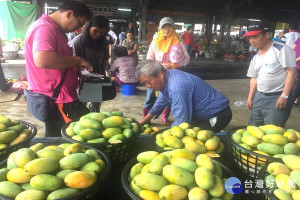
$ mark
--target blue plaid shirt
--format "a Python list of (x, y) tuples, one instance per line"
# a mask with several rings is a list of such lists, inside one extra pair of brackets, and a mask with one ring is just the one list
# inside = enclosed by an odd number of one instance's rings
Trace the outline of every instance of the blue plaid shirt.
[(184, 72), (179, 70), (166, 70), (166, 83), (164, 89), (160, 92), (158, 97), (153, 107), (149, 112), (149, 113), (153, 115), (157, 115), (161, 114), (163, 110), (167, 105), (171, 105), (171, 111), (173, 116), (175, 120), (171, 126), (176, 126), (183, 122), (187, 122), (188, 123), (200, 121), (215, 116), (219, 112), (226, 108), (229, 104), (229, 99), (211, 86), (201, 79), (189, 73)]

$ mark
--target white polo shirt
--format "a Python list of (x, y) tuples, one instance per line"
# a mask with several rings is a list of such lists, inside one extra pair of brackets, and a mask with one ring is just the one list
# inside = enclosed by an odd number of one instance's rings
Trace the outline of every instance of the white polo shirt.
[(273, 41), (273, 43), (265, 54), (261, 55), (256, 54), (252, 59), (248, 71), (247, 76), (253, 78), (257, 78), (257, 90), (260, 92), (267, 93), (283, 91), (287, 74), (285, 68), (290, 67), (296, 67), (296, 56), (294, 51), (288, 46), (284, 44), (279, 42)]

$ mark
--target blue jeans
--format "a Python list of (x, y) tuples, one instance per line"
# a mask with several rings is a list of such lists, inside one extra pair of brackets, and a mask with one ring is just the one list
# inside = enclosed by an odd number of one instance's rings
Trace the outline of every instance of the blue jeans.
[(157, 98), (155, 94), (155, 91), (150, 89), (149, 87), (147, 90), (145, 101), (144, 104), (144, 108), (147, 109), (151, 109), (153, 106)]
[[(150, 89), (149, 87), (147, 90), (145, 101), (144, 104), (144, 108), (147, 109), (151, 109), (153, 106), (157, 98), (155, 94), (155, 91)], [(170, 109), (172, 107), (169, 105), (166, 107)]]
[(190, 57), (192, 53), (192, 45), (184, 45), (186, 50), (187, 50), (187, 51)]

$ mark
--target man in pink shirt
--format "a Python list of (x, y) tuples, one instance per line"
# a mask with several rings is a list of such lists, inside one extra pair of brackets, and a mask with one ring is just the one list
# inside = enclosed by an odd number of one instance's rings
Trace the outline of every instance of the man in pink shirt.
[[(37, 93), (45, 95), (55, 100), (55, 105), (52, 113), (43, 113), (41, 114), (55, 116), (50, 119), (45, 121), (45, 125), (46, 131), (45, 135), (55, 137), (61, 135), (60, 130), (67, 120), (73, 120), (90, 111), (78, 101), (76, 89), (78, 88), (78, 74), (83, 67), (92, 72), (92, 67), (90, 63), (81, 57), (73, 56), (73, 51), (68, 45), (68, 39), (65, 33), (71, 32), (83, 26), (91, 18), (91, 13), (88, 7), (83, 3), (76, 1), (65, 1), (60, 6), (57, 11), (49, 15), (42, 15), (38, 20), (33, 23), (27, 31), (25, 41), (25, 52), (26, 68), (28, 80), (28, 90), (27, 94), (35, 95)], [(55, 90), (62, 81), (62, 85), (57, 98), (53, 98)], [(28, 109), (32, 114), (32, 108), (27, 100)]]

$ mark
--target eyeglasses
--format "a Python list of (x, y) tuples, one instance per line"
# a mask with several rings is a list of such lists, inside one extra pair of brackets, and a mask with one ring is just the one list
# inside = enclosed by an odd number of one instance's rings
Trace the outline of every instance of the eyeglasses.
[(76, 15), (75, 17), (77, 20), (77, 25), (78, 23), (77, 28), (79, 28), (83, 27), (85, 23), (82, 23)]

